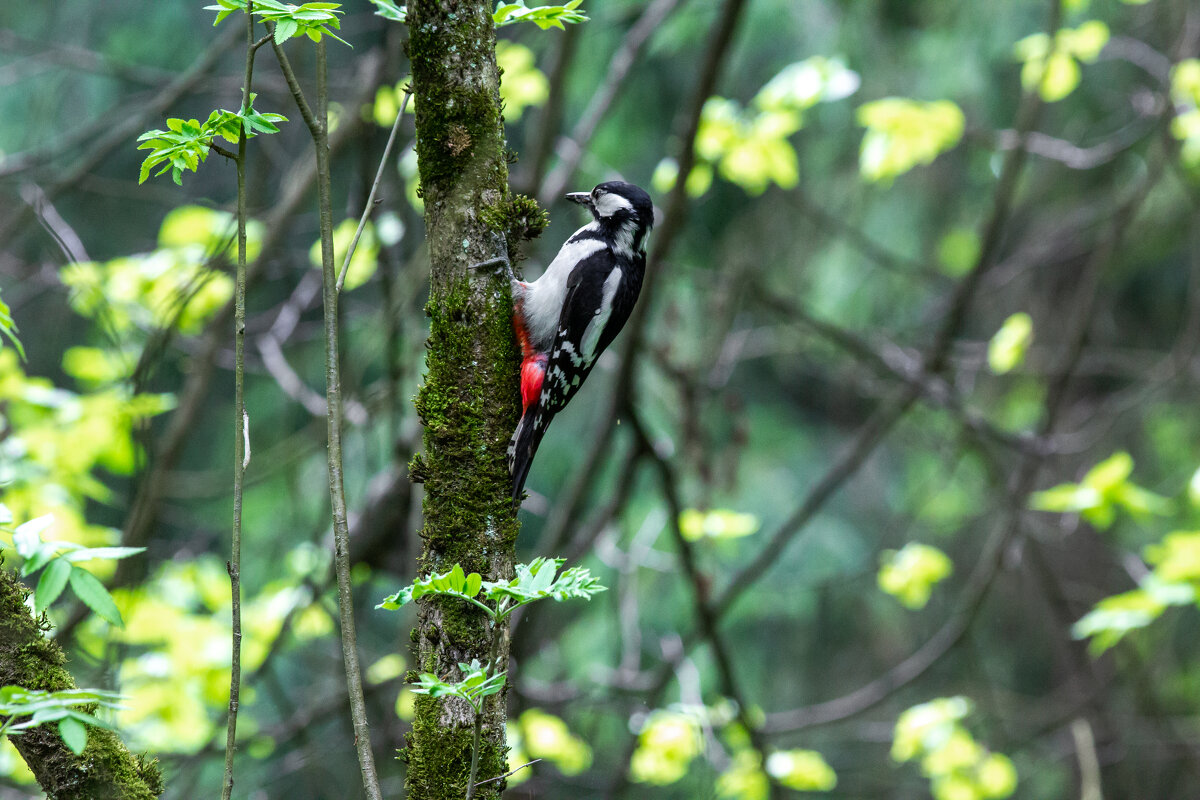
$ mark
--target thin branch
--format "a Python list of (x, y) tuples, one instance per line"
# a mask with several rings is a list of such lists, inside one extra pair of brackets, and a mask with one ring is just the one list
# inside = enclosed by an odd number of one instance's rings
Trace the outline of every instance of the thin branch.
[(67, 263), (83, 262), (90, 260), (82, 240), (79, 236), (49, 201), (41, 187), (33, 183), (26, 183), (21, 186), (20, 193), (22, 198), (34, 211), (40, 224), (57, 244)]
[(270, 34), (270, 41), (283, 75), (304, 122), (315, 139), (318, 134), (318, 126), (324, 127), (328, 124), (326, 119), (318, 120), (314, 114), (305, 97), (303, 91), (287, 56), (281, 45), (274, 39), (274, 22), (265, 22), (266, 26)]
[(375, 198), (383, 177), (385, 169), (408, 103), (412, 95), (412, 88), (406, 88), (404, 97), (383, 152), (377, 172), (355, 233), (346, 253), (336, 284), (336, 290), (340, 294), (343, 288), (347, 271), (351, 260), (367, 221), (375, 205)]
[[(245, 404), (245, 352), (247, 252), (247, 194), (246, 179), (247, 135), (244, 124), (239, 126), (238, 148), (236, 156), (237, 190), (237, 238), (238, 252), (236, 269), (234, 326), (235, 342), (235, 445), (233, 492), (233, 517), (231, 539), (231, 557), (226, 566), (231, 585), (231, 667), (222, 800), (230, 800), (234, 782), (233, 773), (237, 720), (240, 703), (242, 626), (241, 621), (241, 586), (240, 582), (244, 477), (250, 454), (248, 420)], [(255, 49), (253, 45), (254, 39), (253, 0), (249, 0), (245, 13), (247, 47), (241, 108), (248, 107), (252, 84)]]
[(213, 141), (208, 144), (210, 149), (223, 157), (231, 161), (237, 162), (240, 157), (240, 142), (239, 145), (239, 152), (235, 153), (225, 148), (214, 141)]
[(771, 293), (763, 287), (755, 286), (757, 299), (789, 319), (796, 321), (846, 352), (877, 373), (892, 377), (920, 390), (921, 395), (933, 405), (950, 411), (961, 424), (982, 437), (1020, 452), (1035, 452), (1045, 455), (1052, 449), (1052, 443), (1025, 433), (1014, 433), (998, 428), (977, 411), (969, 407), (959, 391), (946, 378), (926, 373), (920, 360), (905, 353), (898, 345), (890, 344), (889, 352), (878, 349), (851, 331), (816, 318), (797, 305)]
[(504, 779), (513, 775), (521, 770), (531, 766), (543, 760), (542, 758), (537, 758), (516, 767), (503, 774), (472, 784), (477, 787), (496, 781)]
[(1075, 747), (1080, 776), (1080, 800), (1103, 800), (1100, 766), (1092, 727), (1085, 718), (1079, 717), (1072, 722), (1070, 728)]
[[(349, 556), (349, 537), (343, 475), (341, 431), (342, 425), (342, 398), (339, 351), (338, 301), (334, 254), (328, 126), (328, 102), (326, 40), (322, 38), (316, 45), (317, 93), (317, 113), (315, 118), (300, 107), (313, 135), (316, 157), (322, 256), (323, 300), (325, 320), (326, 394), (328, 409), (328, 436), (327, 461), (335, 546), (335, 568), (338, 586), (339, 617), (348, 694), (362, 781), (368, 800), (383, 800), (373, 757), (357, 647)], [(292, 90), (299, 106), (304, 101), (297, 84)], [(287, 63), (280, 48), (275, 45), (282, 65)], [(295, 83), (295, 75), (289, 75), (289, 86)]]
[[(293, 369), (283, 351), (283, 344), (294, 331), (299, 321), (300, 315), (309, 305), (321, 289), (321, 278), (319, 273), (311, 271), (306, 273), (296, 285), (291, 296), (283, 305), (270, 329), (256, 340), (257, 348), (268, 372), (282, 391), (305, 408), (313, 416), (325, 418), (328, 412), (327, 402), (324, 396), (311, 388)], [(369, 416), (367, 408), (360, 402), (352, 398), (345, 401), (344, 413), (347, 420), (355, 425), (365, 424)]]

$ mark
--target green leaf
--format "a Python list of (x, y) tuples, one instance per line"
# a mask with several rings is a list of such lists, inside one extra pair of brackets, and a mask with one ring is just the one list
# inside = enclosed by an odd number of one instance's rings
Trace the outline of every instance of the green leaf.
[(1023, 362), (1028, 348), (1033, 339), (1033, 321), (1028, 313), (1018, 312), (1008, 317), (999, 330), (990, 340), (988, 350), (988, 361), (990, 369), (997, 375), (1004, 374), (1019, 366)]
[(428, 594), (439, 594), (453, 596), (470, 602), (493, 617), (495, 612), (475, 599), (483, 582), (478, 573), (465, 574), (461, 566), (457, 564), (445, 573), (431, 575), (425, 578), (417, 578), (412, 584), (385, 598), (377, 607), (388, 610), (395, 610)]
[(1147, 561), (1155, 566), (1154, 575), (1169, 583), (1188, 581), (1200, 581), (1200, 531), (1175, 531), (1166, 535), (1160, 543), (1148, 545), (1144, 548), (1143, 554)]
[(765, 762), (766, 772), (788, 788), (809, 792), (822, 791), (829, 791), (836, 787), (837, 781), (836, 774), (820, 753), (810, 750), (796, 750), (772, 752)]
[(858, 123), (867, 129), (860, 148), (860, 172), (868, 181), (888, 181), (921, 164), (931, 163), (942, 153), (955, 147), (961, 139), (965, 125), (965, 116), (957, 105), (947, 100), (924, 102), (906, 98), (889, 97), (864, 104), (857, 109)]
[(0, 502), (0, 525), (10, 525), (14, 519), (11, 511), (4, 503)]
[(46, 514), (27, 521), (16, 528), (14, 532), (14, 544), (20, 556), (27, 557), (32, 554), (35, 545), (41, 542), (41, 534), (53, 524), (54, 518), (52, 514)]
[(119, 627), (124, 626), (120, 612), (108, 591), (100, 581), (88, 571), (80, 567), (72, 566), (69, 579), (70, 586), (80, 600), (99, 616), (110, 623)]
[(104, 547), (100, 548), (81, 548), (65, 555), (64, 559), (74, 563), (97, 559), (116, 560), (127, 558), (145, 551), (145, 547)]
[(398, 6), (389, 0), (370, 0), (377, 8), (375, 14), (389, 20), (402, 23), (406, 23), (407, 6)]
[(493, 14), (494, 25), (498, 27), (523, 21), (536, 23), (543, 31), (553, 26), (564, 30), (564, 23), (579, 23), (589, 20), (586, 15), (576, 10), (581, 5), (581, 0), (573, 0), (565, 5), (543, 6), (527, 8), (523, 2), (498, 4)]
[(940, 240), (938, 246), (938, 260), (943, 272), (952, 277), (959, 278), (967, 274), (976, 263), (980, 249), (980, 243), (977, 235), (971, 230), (967, 228), (955, 228), (948, 231)]
[(529, 591), (534, 592), (543, 592), (547, 590), (553, 582), (555, 574), (559, 565), (558, 561), (543, 561), (535, 569), (533, 580), (529, 585)]
[(1072, 636), (1077, 639), (1091, 639), (1090, 648), (1092, 654), (1098, 656), (1119, 642), (1128, 632), (1148, 626), (1162, 614), (1167, 605), (1151, 592), (1142, 588), (1103, 599), (1089, 612), (1072, 626)]
[(0, 334), (4, 335), (0, 339), (0, 347), (4, 336), (8, 338), (22, 361), (26, 360), (24, 348), (17, 336), (18, 330), (8, 305), (0, 299)]
[(934, 586), (952, 573), (954, 565), (946, 554), (937, 548), (911, 541), (898, 551), (885, 551), (881, 555), (881, 567), (877, 576), (877, 583), (881, 590), (895, 597), (908, 609), (921, 609), (927, 604)]
[(1131, 476), (1134, 465), (1133, 459), (1129, 453), (1124, 451), (1118, 451), (1089, 470), (1082, 480), (1082, 484), (1096, 489), (1102, 492), (1108, 491), (1125, 482)]
[(703, 538), (722, 539), (740, 538), (754, 534), (760, 527), (761, 523), (755, 515), (726, 509), (715, 509), (704, 511), (693, 509), (686, 509), (680, 514), (679, 523), (680, 530), (684, 538), (690, 541), (697, 541)]
[(59, 721), (58, 730), (64, 742), (72, 752), (77, 755), (82, 753), (87, 743), (87, 733), (86, 726), (75, 718), (67, 717)]
[(66, 586), (72, 569), (71, 564), (64, 558), (54, 558), (47, 565), (40, 577), (34, 593), (35, 605), (35, 615), (39, 615), (46, 609), (59, 597)]
[(284, 19), (276, 23), (274, 33), (274, 40), (276, 44), (281, 44), (296, 35), (300, 27), (298, 22), (293, 19)]
[(1036, 510), (1063, 513), (1076, 513), (1097, 507), (1103, 503), (1103, 498), (1100, 492), (1093, 488), (1074, 484), (1062, 484), (1049, 489), (1035, 492), (1030, 497), (1030, 507)]

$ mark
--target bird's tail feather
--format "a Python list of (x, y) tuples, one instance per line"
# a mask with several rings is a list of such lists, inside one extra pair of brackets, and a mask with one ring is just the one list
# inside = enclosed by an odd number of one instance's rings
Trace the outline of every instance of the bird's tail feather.
[(540, 443), (545, 426), (541, 424), (541, 415), (536, 408), (523, 415), (514, 433), (509, 446), (508, 457), (509, 470), (513, 480), (513, 504), (515, 509), (520, 507), (525, 483), (537, 449)]

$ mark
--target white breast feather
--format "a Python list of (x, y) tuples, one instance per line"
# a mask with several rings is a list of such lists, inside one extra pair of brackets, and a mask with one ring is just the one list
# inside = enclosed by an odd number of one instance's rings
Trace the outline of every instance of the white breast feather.
[(568, 240), (542, 275), (535, 281), (529, 284), (525, 292), (523, 309), (532, 344), (543, 353), (552, 343), (565, 295), (567, 282), (573, 266), (605, 247), (605, 243), (598, 239), (583, 239), (575, 241)]

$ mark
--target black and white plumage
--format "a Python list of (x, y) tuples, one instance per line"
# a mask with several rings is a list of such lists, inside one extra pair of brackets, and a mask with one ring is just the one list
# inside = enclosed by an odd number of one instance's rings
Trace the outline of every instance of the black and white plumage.
[(513, 480), (513, 505), (519, 505), (534, 455), (554, 415), (570, 401), (585, 380), (601, 353), (610, 345), (630, 315), (641, 288), (646, 264), (645, 243), (653, 222), (653, 208), (649, 195), (637, 186), (619, 181), (598, 184), (590, 193), (571, 193), (566, 197), (589, 208), (594, 219), (569, 237), (543, 275), (531, 283), (512, 279), (514, 303), (514, 326), (522, 352), (521, 383), (523, 414), (508, 448), (508, 464)]

